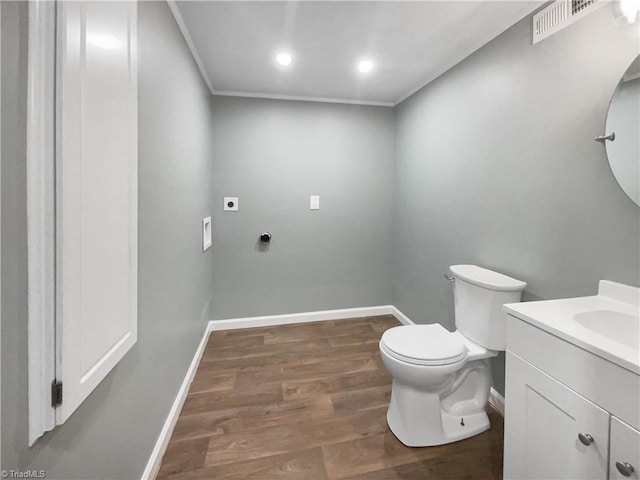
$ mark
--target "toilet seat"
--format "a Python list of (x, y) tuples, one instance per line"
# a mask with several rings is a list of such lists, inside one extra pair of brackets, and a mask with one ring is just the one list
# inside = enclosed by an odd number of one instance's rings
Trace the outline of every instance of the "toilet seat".
[(394, 327), (385, 331), (381, 338), (380, 345), (389, 355), (399, 360), (410, 364), (431, 366), (452, 364), (464, 360), (467, 355), (467, 349), (460, 337), (449, 332), (439, 324), (430, 325), (415, 325)]

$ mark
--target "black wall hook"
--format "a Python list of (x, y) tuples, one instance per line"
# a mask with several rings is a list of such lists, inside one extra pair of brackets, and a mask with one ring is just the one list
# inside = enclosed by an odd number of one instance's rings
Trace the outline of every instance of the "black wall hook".
[(271, 239), (271, 233), (267, 232), (263, 232), (260, 236), (260, 242), (265, 243), (270, 243)]

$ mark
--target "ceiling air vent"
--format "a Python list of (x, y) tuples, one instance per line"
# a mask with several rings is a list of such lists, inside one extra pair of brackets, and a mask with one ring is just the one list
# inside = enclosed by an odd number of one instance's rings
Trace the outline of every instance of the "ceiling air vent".
[(592, 12), (606, 4), (606, 0), (557, 0), (533, 16), (533, 42), (534, 44), (546, 38), (576, 21), (585, 15)]

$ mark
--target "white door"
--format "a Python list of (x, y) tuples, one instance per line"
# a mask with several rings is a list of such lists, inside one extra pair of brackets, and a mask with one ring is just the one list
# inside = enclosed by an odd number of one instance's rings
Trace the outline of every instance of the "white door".
[(610, 414), (510, 352), (507, 352), (507, 362), (504, 471), (504, 479), (607, 479)]
[(609, 479), (640, 479), (640, 432), (636, 430), (612, 416), (611, 421), (610, 456)]
[(58, 50), (57, 71), (56, 231), (56, 279), (57, 291), (56, 314), (56, 379), (62, 382), (62, 402), (56, 410), (56, 423), (63, 423), (137, 341), (137, 48), (136, 21), (137, 7), (135, 2), (58, 2), (57, 25)]

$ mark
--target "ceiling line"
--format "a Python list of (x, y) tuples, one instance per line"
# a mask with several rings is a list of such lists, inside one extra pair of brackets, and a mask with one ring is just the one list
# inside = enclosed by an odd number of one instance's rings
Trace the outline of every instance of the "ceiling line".
[(209, 90), (212, 95), (218, 94), (208, 76), (203, 63), (198, 53), (194, 43), (189, 34), (186, 25), (175, 0), (166, 0), (172, 14), (194, 59), (203, 79), (208, 87)]
[[(320, 102), (391, 107), (397, 106), (440, 77), (463, 60), (457, 62), (444, 68), (428, 81), (421, 80), (408, 89), (398, 97), (390, 101), (376, 101), (356, 100), (336, 98), (330, 98), (296, 95), (258, 93), (254, 92), (222, 91), (216, 91), (198, 52), (194, 42), (191, 37), (183, 17), (178, 6), (177, 0), (166, 0), (171, 12), (196, 63), (203, 79), (208, 87), (212, 95), (286, 100)], [(511, 27), (507, 27), (492, 38), (485, 45), (491, 42)], [(465, 58), (469, 57), (484, 45), (482, 45), (466, 55)], [(520, 16), (518, 21), (527, 16), (530, 12)]]
[(468, 55), (463, 59), (451, 66), (441, 69), (432, 79), (427, 81), (426, 83), (421, 79), (417, 87), (411, 87), (393, 103), (394, 107), (400, 104), (417, 93), (428, 85), (434, 82), (440, 77), (470, 56), (478, 50), (480, 49), (478, 48)]
[(345, 104), (385, 107), (392, 107), (396, 106), (398, 102), (369, 101), (319, 97), (300, 96), (241, 92), (229, 91), (217, 91), (214, 87), (209, 77), (195, 45), (189, 33), (184, 20), (181, 14), (176, 0), (166, 0), (170, 10), (179, 28), (205, 83), (208, 87), (211, 94), (221, 96), (272, 99), (281, 100), (302, 101), (319, 102)]
[(331, 103), (385, 107), (393, 107), (396, 105), (392, 102), (372, 101), (332, 98), (288, 95), (280, 94), (269, 94), (244, 92), (224, 91), (215, 91), (213, 95), (222, 96), (269, 99), (284, 100)]
[[(209, 89), (211, 95), (253, 98), (319, 102), (390, 107), (395, 107), (430, 83), (431, 81), (424, 83), (420, 82), (418, 88), (410, 88), (408, 92), (403, 95), (396, 101), (389, 102), (375, 101), (367, 101), (332, 98), (301, 96), (256, 93), (252, 92), (217, 91), (210, 79), (195, 45), (188, 31), (188, 29), (177, 4), (177, 0), (166, 0), (170, 10), (197, 65), (202, 77)], [(443, 71), (438, 76), (445, 72)]]

